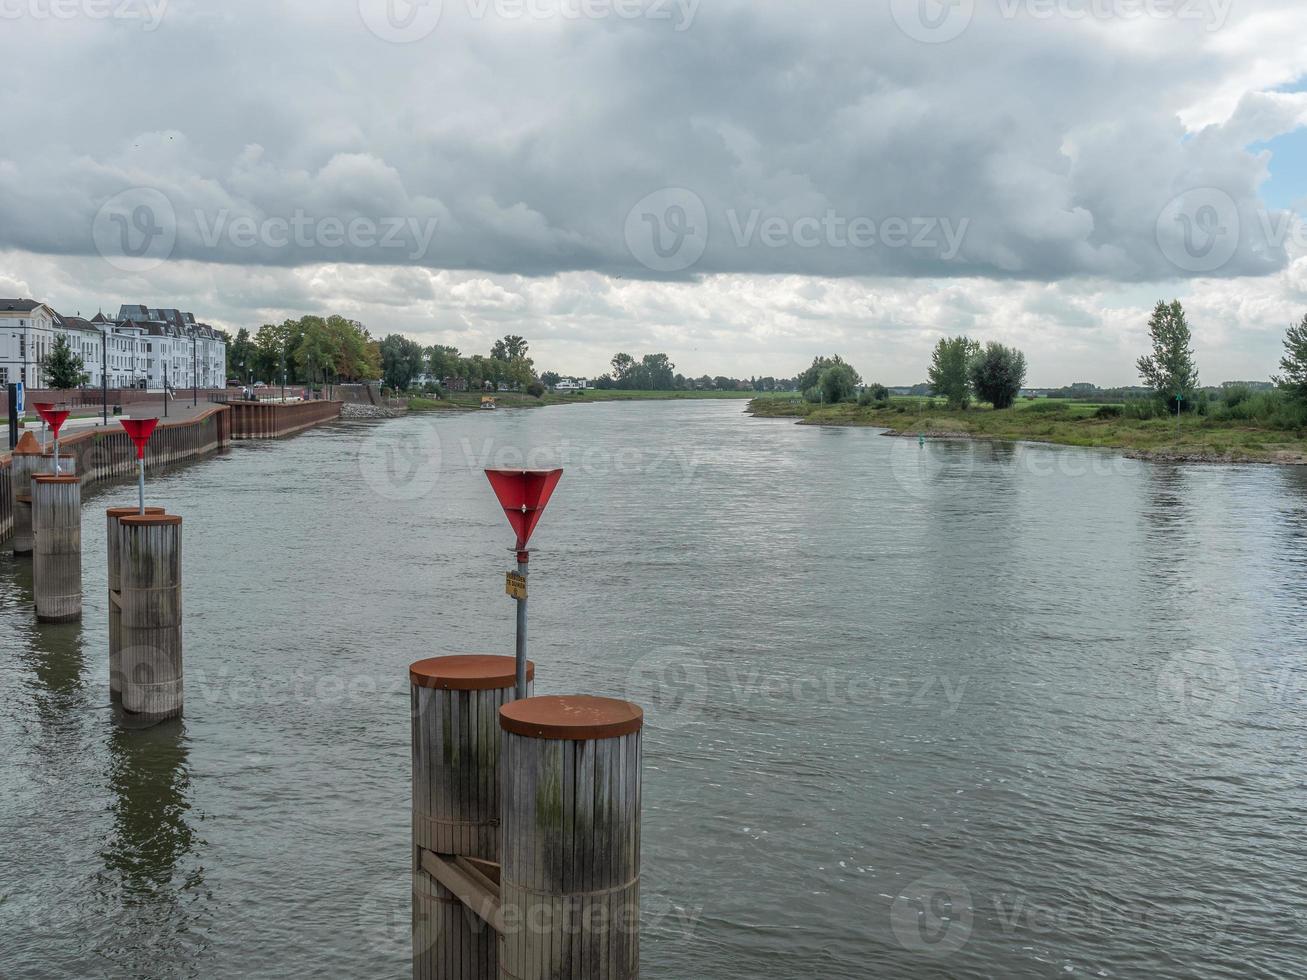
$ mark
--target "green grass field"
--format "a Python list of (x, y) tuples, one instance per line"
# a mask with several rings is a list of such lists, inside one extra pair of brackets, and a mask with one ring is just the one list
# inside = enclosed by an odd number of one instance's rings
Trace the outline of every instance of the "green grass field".
[(1188, 415), (1179, 424), (1169, 419), (1095, 418), (1101, 404), (1042, 400), (1020, 402), (1011, 409), (996, 411), (986, 406), (960, 411), (929, 407), (929, 398), (894, 397), (886, 407), (862, 407), (852, 404), (818, 407), (798, 400), (754, 399), (749, 408), (756, 417), (797, 418), (802, 424), (882, 427), (900, 433), (1042, 442), (1072, 446), (1108, 448), (1165, 459), (1279, 463), (1307, 463), (1307, 431), (1274, 429), (1245, 422), (1224, 421)]

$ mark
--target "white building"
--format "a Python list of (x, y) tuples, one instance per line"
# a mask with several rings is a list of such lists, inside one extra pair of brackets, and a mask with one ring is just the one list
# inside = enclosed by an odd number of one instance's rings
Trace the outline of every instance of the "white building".
[(82, 358), (88, 387), (100, 387), (105, 380), (110, 388), (146, 387), (157, 390), (167, 384), (176, 390), (191, 387), (224, 388), (226, 380), (226, 336), (189, 314), (175, 309), (154, 309), (136, 305), (122, 306), (116, 320), (99, 313), (89, 320), (76, 316), (64, 316), (38, 301), (19, 299), (0, 299), (0, 386), (19, 381), (36, 390), (48, 384), (40, 363), (50, 352), (58, 335), (66, 338), (75, 353)]
[(40, 362), (54, 344), (54, 325), (57, 315), (49, 306), (32, 300), (16, 299), (0, 299), (0, 385), (22, 383), (31, 387), (41, 387)]

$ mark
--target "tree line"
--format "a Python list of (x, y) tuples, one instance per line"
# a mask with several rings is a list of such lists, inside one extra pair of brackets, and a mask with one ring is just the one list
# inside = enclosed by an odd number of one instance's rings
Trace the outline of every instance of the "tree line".
[[(1245, 385), (1231, 385), (1215, 400), (1201, 391), (1191, 332), (1182, 304), (1178, 300), (1167, 303), (1159, 300), (1148, 322), (1150, 349), (1136, 363), (1147, 396), (1128, 400), (1125, 413), (1138, 418), (1187, 412), (1213, 413), (1232, 419), (1256, 419), (1284, 427), (1307, 427), (1307, 314), (1299, 324), (1288, 327), (1279, 374), (1271, 379), (1274, 389), (1258, 392)], [(942, 338), (933, 349), (927, 372), (932, 396), (943, 398), (952, 410), (966, 410), (974, 400), (992, 404), (995, 409), (1009, 409), (1017, 400), (1026, 380), (1027, 362), (1023, 351), (994, 342), (983, 344), (967, 336)], [(814, 358), (811, 366), (798, 377), (798, 388), (811, 403), (839, 403), (857, 399), (864, 404), (888, 402), (889, 392), (880, 384), (864, 386), (859, 372), (838, 356)]]
[(238, 381), (253, 379), (270, 383), (311, 384), (368, 381), (380, 377), (380, 348), (363, 325), (339, 315), (324, 317), (307, 315), (296, 320), (288, 319), (279, 324), (263, 324), (252, 338), (249, 329), (241, 328), (227, 349), (228, 375)]

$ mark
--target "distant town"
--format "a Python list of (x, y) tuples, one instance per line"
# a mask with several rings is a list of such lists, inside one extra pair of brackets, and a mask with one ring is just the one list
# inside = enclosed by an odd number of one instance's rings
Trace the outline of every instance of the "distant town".
[(122, 305), (115, 317), (99, 312), (90, 319), (60, 313), (44, 303), (27, 299), (0, 299), (0, 387), (15, 382), (37, 390), (49, 386), (48, 360), (61, 339), (82, 362), (83, 387), (143, 388), (160, 389), (166, 387), (224, 387), (226, 380), (228, 338), (223, 332), (198, 321), (191, 313), (173, 309), (159, 309), (138, 305)]

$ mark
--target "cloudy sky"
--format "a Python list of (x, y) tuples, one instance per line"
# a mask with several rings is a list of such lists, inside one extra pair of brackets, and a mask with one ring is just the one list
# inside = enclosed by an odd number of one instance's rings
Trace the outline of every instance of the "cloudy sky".
[(1284, 329), (1307, 311), (1307, 6), (1299, 0), (876, 0), (774, 3), (767, 0), (58, 0), (0, 0), (6, 48), (0, 102), (8, 131), (0, 149), (0, 295), (32, 296), (71, 314), (133, 302), (183, 307), (228, 330), (312, 312), (344, 312), (370, 327), (477, 352), (508, 331), (528, 336), (539, 367), (595, 375), (616, 351), (666, 351), (685, 374), (793, 375), (816, 353), (843, 352), (870, 381), (921, 381), (932, 344), (959, 331), (1025, 348), (1033, 384), (1130, 383), (1155, 300), (1178, 297), (1188, 306), (1204, 382), (1264, 378), (1275, 370)]

